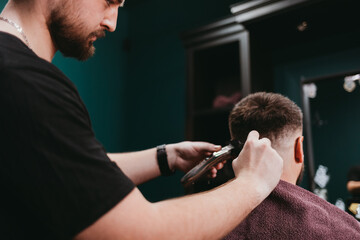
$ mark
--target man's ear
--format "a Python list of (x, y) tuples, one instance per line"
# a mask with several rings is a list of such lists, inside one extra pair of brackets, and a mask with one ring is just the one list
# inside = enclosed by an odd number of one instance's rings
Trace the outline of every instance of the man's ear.
[(295, 159), (297, 163), (303, 163), (304, 159), (303, 145), (303, 141), (304, 137), (302, 136), (301, 136), (297, 138), (295, 144)]

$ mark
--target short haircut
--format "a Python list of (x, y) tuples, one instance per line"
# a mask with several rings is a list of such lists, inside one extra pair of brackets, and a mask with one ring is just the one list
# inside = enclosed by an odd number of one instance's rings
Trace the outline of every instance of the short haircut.
[(255, 130), (259, 132), (261, 138), (265, 137), (270, 139), (273, 142), (280, 138), (287, 136), (288, 134), (298, 130), (302, 130), (303, 115), (301, 109), (292, 101), (288, 98), (280, 94), (261, 92), (250, 94), (235, 105), (229, 116), (229, 123), (230, 133), (233, 139), (236, 139), (245, 142), (248, 134), (250, 131)]

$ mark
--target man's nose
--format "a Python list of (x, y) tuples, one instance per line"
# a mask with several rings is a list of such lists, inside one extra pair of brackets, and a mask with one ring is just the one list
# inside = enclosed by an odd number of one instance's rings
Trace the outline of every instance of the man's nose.
[(101, 25), (106, 28), (106, 30), (110, 32), (114, 32), (116, 29), (118, 13), (118, 7), (114, 6), (114, 7), (109, 8), (106, 13), (102, 22)]

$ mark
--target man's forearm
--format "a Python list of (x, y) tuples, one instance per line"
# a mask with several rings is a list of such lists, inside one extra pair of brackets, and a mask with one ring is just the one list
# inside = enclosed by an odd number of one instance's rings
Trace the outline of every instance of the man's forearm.
[(160, 171), (157, 163), (156, 154), (156, 147), (151, 149), (145, 150), (137, 152), (123, 153), (108, 153), (109, 158), (116, 163), (123, 172), (137, 185), (143, 183), (159, 176), (160, 176)]
[(137, 188), (131, 193), (121, 202), (85, 231), (78, 235), (78, 239), (132, 239), (219, 239), (232, 230), (270, 193), (271, 189), (267, 189), (254, 179), (241, 176), (221, 187), (210, 191), (156, 203), (149, 203), (141, 194)]
[(159, 214), (163, 220), (164, 229), (169, 229), (164, 233), (160, 232), (159, 239), (169, 237), (168, 239), (219, 239), (223, 237), (237, 226), (268, 194), (264, 194), (264, 191), (258, 188), (260, 186), (249, 184), (248, 180), (239, 178), (228, 183), (224, 186), (212, 191), (198, 194), (192, 197), (187, 197), (156, 203)]

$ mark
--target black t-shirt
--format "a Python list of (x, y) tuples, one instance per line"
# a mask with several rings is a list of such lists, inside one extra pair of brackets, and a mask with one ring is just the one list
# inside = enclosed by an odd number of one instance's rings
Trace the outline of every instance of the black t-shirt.
[(0, 31), (0, 178), (0, 239), (69, 239), (93, 223), (118, 203), (133, 189), (134, 185), (113, 162), (109, 160), (103, 147), (95, 138), (87, 111), (74, 85), (60, 70), (50, 63), (40, 58), (16, 37)]

